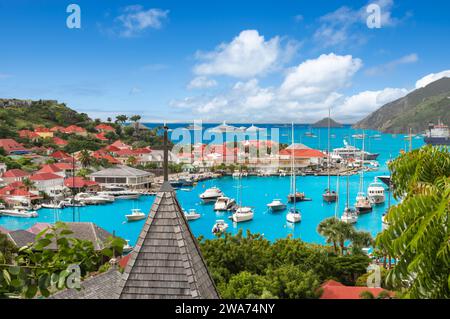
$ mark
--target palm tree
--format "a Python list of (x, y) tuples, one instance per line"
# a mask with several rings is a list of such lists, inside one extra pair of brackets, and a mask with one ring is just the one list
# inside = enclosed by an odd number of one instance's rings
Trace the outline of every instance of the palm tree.
[(111, 123), (112, 120), (111, 117), (108, 117), (107, 120), (108, 123)]
[(139, 129), (139, 124), (138, 126), (139, 121), (141, 118), (141, 116), (139, 115), (134, 115), (130, 117), (130, 119), (133, 123), (134, 121), (135, 134), (138, 135)]
[(352, 242), (352, 248), (358, 250), (360, 250), (365, 247), (369, 247), (373, 245), (373, 239), (370, 233), (368, 232), (361, 231), (359, 232), (353, 232), (351, 240)]
[(127, 164), (131, 166), (133, 166), (137, 164), (137, 158), (133, 156), (130, 156), (127, 160)]
[(339, 220), (333, 217), (324, 220), (319, 224), (317, 229), (318, 233), (324, 237), (326, 237), (326, 242), (328, 243), (332, 243), (334, 248), (334, 250), (337, 254), (338, 250), (337, 244), (338, 242), (338, 235), (336, 231), (335, 225)]
[(119, 115), (117, 116), (116, 117), (116, 122), (120, 123), (121, 124), (125, 123), (128, 119), (129, 118), (125, 115)]
[(91, 165), (93, 160), (93, 159), (89, 152), (85, 148), (84, 150), (80, 151), (79, 156), (79, 160), (82, 165), (83, 168), (85, 168)]
[(34, 182), (32, 181), (28, 178), (24, 178), (22, 181), (22, 182), (24, 185), (27, 191), (34, 188), (35, 186)]
[(340, 249), (341, 254), (343, 255), (346, 250), (345, 243), (345, 242), (353, 239), (355, 234), (355, 230), (353, 225), (338, 220), (334, 227), (337, 237)]

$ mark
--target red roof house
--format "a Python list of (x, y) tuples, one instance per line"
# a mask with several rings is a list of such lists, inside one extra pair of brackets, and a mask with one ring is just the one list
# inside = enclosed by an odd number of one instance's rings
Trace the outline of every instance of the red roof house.
[(73, 158), (67, 153), (61, 150), (58, 150), (51, 154), (50, 157), (57, 159), (57, 160), (72, 161)]
[(39, 139), (41, 137), (38, 134), (32, 131), (24, 129), (25, 130), (21, 130), (18, 132), (20, 137), (22, 138), (26, 138), (34, 141)]
[(9, 184), (15, 182), (20, 182), (24, 180), (22, 179), (29, 177), (30, 175), (31, 174), (27, 172), (20, 169), (10, 169), (12, 170), (7, 170), (2, 176), (2, 178), (6, 184)]
[(69, 134), (87, 135), (87, 131), (83, 128), (76, 125), (70, 125), (64, 129), (64, 133)]
[(62, 179), (63, 177), (59, 175), (52, 173), (36, 173), (30, 177), (30, 180), (35, 181), (42, 181), (55, 180)]
[(58, 137), (53, 137), (53, 143), (59, 146), (65, 146), (69, 143), (67, 141)]
[(30, 152), (20, 143), (19, 143), (13, 139), (0, 139), (0, 148), (2, 148), (9, 154), (22, 154)]
[(51, 128), (50, 131), (55, 132), (64, 132), (65, 128), (61, 126), (55, 126)]
[[(323, 292), (320, 299), (361, 299), (360, 295), (362, 292), (367, 291), (371, 292), (376, 298), (380, 292), (385, 291), (385, 289), (381, 288), (374, 288), (351, 286), (346, 286), (339, 282), (333, 280), (329, 280), (322, 285)], [(391, 296), (393, 296), (393, 292), (389, 292)]]
[(102, 132), (99, 133), (93, 136), (96, 136), (94, 137), (102, 141), (108, 141), (108, 139), (109, 138), (105, 137), (104, 133), (105, 134), (106, 133)]
[(69, 177), (71, 178), (66, 178), (64, 181), (64, 185), (69, 188), (75, 188), (79, 189), (84, 188), (90, 188), (98, 186), (98, 183), (94, 181), (83, 179), (85, 178), (79, 177)]
[(55, 164), (47, 164), (43, 166), (42, 167), (42, 168), (36, 172), (37, 174), (46, 173), (51, 173), (56, 174), (62, 176), (64, 176), (64, 171)]
[(103, 124), (100, 124), (95, 127), (97, 131), (102, 132), (115, 132), (115, 130), (112, 126), (105, 124), (101, 123)]
[(132, 147), (131, 146), (124, 143), (120, 140), (118, 140), (116, 141), (109, 146), (112, 146), (118, 148), (119, 150), (128, 149), (132, 149)]

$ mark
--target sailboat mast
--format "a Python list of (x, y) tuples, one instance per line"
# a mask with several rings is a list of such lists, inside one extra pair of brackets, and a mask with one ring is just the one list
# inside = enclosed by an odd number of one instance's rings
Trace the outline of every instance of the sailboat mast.
[(338, 216), (339, 202), (339, 197), (340, 197), (339, 193), (340, 187), (340, 176), (338, 173), (337, 178), (337, 180), (336, 191), (338, 195), (336, 198), (335, 213), (335, 217), (337, 220)]
[(363, 192), (364, 186), (364, 168), (365, 150), (365, 132), (363, 129), (363, 139), (362, 144), (361, 169), (360, 179), (360, 183), (359, 188), (360, 186), (360, 192)]
[(293, 195), (294, 196), (293, 199), (294, 208), (295, 210), (296, 204), (296, 177), (294, 165), (295, 146), (294, 133), (294, 124), (292, 121), (292, 144), (293, 148), (291, 154), (291, 163), (292, 177)]
[(327, 165), (328, 183), (328, 191), (330, 191), (330, 182), (331, 184), (330, 175), (330, 124), (331, 118), (330, 120), (331, 112), (331, 105), (328, 110), (328, 133), (327, 152), (328, 156)]
[(349, 175), (347, 172), (347, 195), (346, 208), (349, 208)]

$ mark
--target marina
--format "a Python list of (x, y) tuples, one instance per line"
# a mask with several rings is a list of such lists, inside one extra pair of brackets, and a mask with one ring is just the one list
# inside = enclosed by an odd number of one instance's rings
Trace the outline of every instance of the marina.
[[(239, 174), (220, 177), (214, 173), (190, 174), (199, 178), (195, 185), (178, 187), (177, 195), (183, 209), (187, 212), (193, 209), (201, 218), (189, 220), (190, 225), (195, 235), (207, 238), (215, 238), (211, 230), (217, 221), (222, 220), (228, 225), (226, 231), (235, 234), (240, 230), (263, 234), (270, 241), (290, 235), (308, 242), (324, 243), (324, 238), (317, 233), (317, 225), (325, 218), (334, 216), (337, 211), (339, 219), (345, 210), (345, 200), (336, 203), (323, 201), (322, 195), (328, 184), (327, 168), (318, 172), (304, 170), (296, 176), (297, 191), (306, 193), (310, 201), (297, 202), (296, 206), (301, 212), (301, 223), (290, 223), (285, 218), (294, 204), (286, 202), (291, 188), (290, 172), (268, 174), (260, 177), (257, 173)], [(139, 198), (123, 189), (109, 189), (109, 195), (118, 195), (109, 203), (107, 197), (102, 197), (100, 193), (96, 196), (78, 195), (98, 204), (75, 207), (66, 205), (62, 208), (42, 208), (38, 210), (38, 216), (33, 218), (20, 218), (8, 216), (0, 216), (0, 226), (9, 229), (27, 229), (37, 222), (53, 223), (58, 220), (65, 221), (90, 221), (130, 241), (130, 245), (135, 245), (139, 232), (145, 220), (127, 222), (125, 215), (130, 213), (133, 209), (139, 209), (147, 216), (154, 199), (154, 193), (160, 180), (157, 176), (153, 190), (141, 191)], [(381, 138), (366, 143), (368, 149), (372, 152), (380, 154), (378, 158), (379, 167), (372, 170), (366, 170), (363, 177), (365, 187), (369, 186), (377, 176), (382, 176), (381, 181), (385, 181), (389, 174), (387, 162), (398, 155), (401, 150), (408, 147), (409, 142), (391, 135), (380, 133)], [(382, 229), (382, 217), (387, 207), (385, 202), (373, 206), (372, 212), (359, 216), (355, 227), (375, 235)], [(253, 215), (251, 220), (237, 223), (233, 222), (231, 208), (236, 203), (231, 200), (236, 197), (236, 186), (239, 180), (245, 190), (242, 194), (242, 204), (251, 208)], [(326, 141), (303, 135), (310, 130), (308, 126), (295, 125), (295, 141), (304, 143), (309, 146), (322, 149), (326, 148)], [(341, 147), (343, 139), (359, 132), (347, 127), (330, 129), (336, 138), (330, 140), (331, 149)], [(360, 176), (355, 168), (349, 177), (350, 206), (359, 192)], [(345, 199), (346, 178), (340, 177), (338, 186), (336, 172), (330, 171), (330, 184), (342, 199)], [(287, 137), (281, 137), (283, 143), (289, 143), (291, 139), (291, 125), (283, 127), (274, 124), (264, 127), (280, 127), (281, 132), (286, 133)], [(275, 212), (267, 205), (278, 198), (286, 207)], [(412, 147), (416, 148), (424, 145), (422, 140), (412, 139)], [(224, 205), (216, 205), (216, 200), (221, 197), (229, 197), (228, 201), (222, 198)], [(200, 194), (212, 188), (207, 194), (206, 202), (200, 199)], [(357, 139), (351, 142), (362, 149), (362, 140)], [(327, 128), (313, 130), (322, 130), (321, 136), (325, 138), (327, 134)], [(375, 131), (365, 133), (371, 135), (380, 134)], [(177, 175), (171, 175), (173, 179), (177, 179)], [(184, 178), (189, 174), (180, 174)]]

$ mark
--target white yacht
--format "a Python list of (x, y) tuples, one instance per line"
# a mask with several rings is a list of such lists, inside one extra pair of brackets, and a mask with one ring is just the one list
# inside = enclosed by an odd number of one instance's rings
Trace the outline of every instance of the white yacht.
[(133, 250), (133, 245), (132, 247), (129, 243), (129, 240), (126, 240), (126, 244), (123, 247), (122, 253), (125, 254), (131, 253)]
[(80, 202), (75, 201), (73, 198), (67, 198), (61, 202), (65, 207), (81, 207), (85, 206), (85, 204)]
[(191, 220), (195, 220), (200, 218), (202, 216), (198, 213), (197, 213), (195, 209), (190, 209), (188, 212), (184, 211), (183, 210), (184, 215), (188, 221)]
[(214, 205), (214, 210), (217, 211), (226, 211), (230, 210), (236, 205), (236, 201), (232, 198), (226, 197), (227, 196), (222, 196), (218, 198)]
[(17, 217), (24, 218), (33, 218), (38, 217), (38, 213), (35, 211), (31, 211), (16, 209), (4, 209), (0, 210), (0, 215), (3, 216)]
[(141, 210), (142, 209), (140, 209), (136, 208), (138, 209), (133, 209), (131, 210), (131, 214), (126, 215), (126, 217), (129, 222), (134, 221), (136, 221), (141, 220), (146, 218), (145, 212), (144, 214)]
[(65, 207), (64, 201), (60, 201), (59, 203), (53, 202), (47, 203), (43, 203), (41, 204), (42, 208), (57, 209), (61, 209)]
[(289, 212), (286, 217), (286, 220), (291, 223), (296, 223), (301, 222), (301, 214), (299, 210), (295, 208), (291, 208)]
[(233, 214), (231, 217), (232, 221), (237, 223), (239, 222), (243, 222), (252, 220), (254, 215), (253, 209), (250, 207), (239, 207)]
[(216, 200), (223, 195), (222, 191), (219, 188), (215, 187), (211, 187), (201, 194), (200, 193), (200, 197), (205, 203), (208, 202), (214, 201)]
[(375, 177), (375, 181), (369, 185), (368, 190), (368, 195), (369, 201), (373, 204), (380, 204), (385, 202), (385, 192), (384, 187), (382, 183), (377, 181)]
[(112, 195), (105, 193), (100, 192), (95, 195), (98, 197), (104, 198), (107, 202), (111, 202), (110, 203), (115, 201), (115, 197)]
[(110, 200), (104, 197), (94, 195), (86, 193), (79, 193), (75, 195), (74, 199), (77, 201), (81, 202), (85, 204), (103, 204), (109, 202), (110, 202)]
[(217, 220), (212, 229), (212, 233), (215, 234), (219, 234), (223, 233), (227, 230), (228, 226), (228, 224), (223, 220)]
[(267, 204), (267, 206), (270, 210), (275, 211), (280, 211), (286, 209), (286, 204), (285, 204), (279, 199), (274, 199), (271, 203)]
[(97, 193), (100, 195), (109, 195), (113, 196), (117, 199), (137, 199), (139, 198), (141, 194), (140, 193), (136, 191), (130, 190), (124, 187), (114, 186), (105, 186), (103, 190), (104, 191)]
[(242, 173), (238, 171), (236, 171), (232, 173), (232, 177), (235, 178), (237, 178), (242, 177)]

